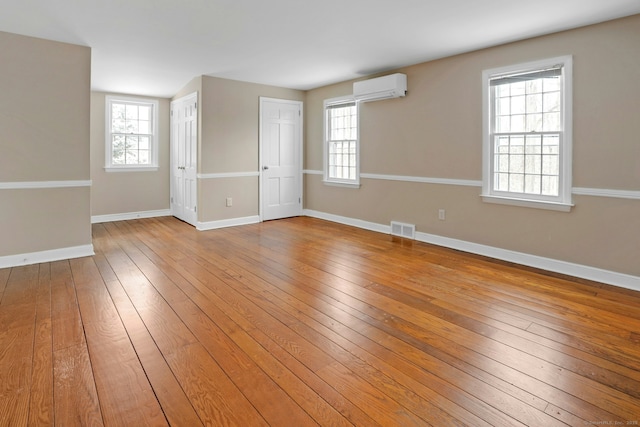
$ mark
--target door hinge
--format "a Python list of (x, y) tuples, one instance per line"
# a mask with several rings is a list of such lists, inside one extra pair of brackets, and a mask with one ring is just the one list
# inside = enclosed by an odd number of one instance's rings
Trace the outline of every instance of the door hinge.
[(197, 206), (194, 206), (194, 212), (197, 212)]
[(301, 203), (301, 198), (299, 198), (299, 203)]
[(170, 203), (174, 203), (174, 200), (172, 196), (170, 199)]
[(173, 109), (172, 111), (171, 109), (170, 116), (173, 117), (174, 111), (173, 113)]
[(197, 109), (197, 102), (194, 103), (194, 108)]

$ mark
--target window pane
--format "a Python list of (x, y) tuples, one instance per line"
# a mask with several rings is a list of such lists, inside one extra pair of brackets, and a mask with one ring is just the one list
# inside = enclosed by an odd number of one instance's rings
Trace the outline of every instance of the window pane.
[(141, 136), (140, 138), (139, 136), (139, 148), (142, 150), (148, 150), (150, 149), (149, 144), (149, 137), (145, 137)]
[(124, 164), (125, 140), (124, 136), (117, 135), (112, 137), (112, 163), (117, 164)]
[(547, 175), (559, 175), (559, 164), (557, 155), (543, 155), (542, 158), (542, 174)]
[(537, 155), (527, 155), (525, 158), (525, 174), (541, 174), (542, 172), (541, 160), (541, 156)]
[(150, 121), (151, 119), (151, 107), (149, 106), (139, 106), (139, 113), (138, 118), (141, 120)]
[(507, 115), (511, 114), (510, 103), (510, 99), (508, 98), (500, 98), (498, 101), (497, 114), (500, 115)]
[(112, 119), (112, 124), (111, 131), (114, 133), (124, 133), (126, 129), (125, 123), (125, 119)]
[(150, 160), (149, 151), (147, 150), (139, 150), (139, 156), (138, 158), (139, 164), (150, 164)]
[(527, 94), (538, 93), (542, 92), (542, 80), (540, 79), (532, 79), (526, 81), (526, 92)]
[(496, 156), (496, 165), (495, 167), (497, 172), (508, 172), (509, 170), (509, 155), (503, 155), (505, 154)]
[(524, 191), (524, 175), (520, 174), (511, 174), (509, 177), (509, 190), (510, 192), (514, 192), (523, 193)]
[(509, 175), (506, 173), (497, 173), (496, 176), (494, 186), (496, 191), (508, 191), (509, 189), (508, 182), (509, 184)]
[(512, 115), (511, 118), (511, 127), (510, 131), (513, 132), (524, 132), (525, 130), (525, 115)]
[(111, 159), (107, 159), (107, 165), (129, 165), (133, 166), (140, 165), (151, 165), (153, 161), (153, 135), (154, 107), (155, 103), (144, 102), (140, 104), (133, 99), (127, 99), (121, 101), (107, 97), (107, 110), (111, 114), (108, 131), (112, 142), (111, 149)]
[(532, 176), (527, 175), (525, 178), (525, 193), (532, 194), (541, 194), (541, 177), (536, 175), (530, 175)]
[(551, 92), (549, 93), (544, 93), (543, 98), (544, 112), (556, 112), (560, 111), (560, 92)]
[(138, 133), (143, 134), (149, 134), (151, 133), (150, 126), (150, 122), (148, 121), (139, 121), (138, 124)]
[(138, 148), (138, 137), (136, 136), (126, 136), (126, 149), (129, 150), (133, 150), (131, 149), (137, 150)]
[(327, 117), (328, 139), (327, 143), (328, 155), (328, 159), (327, 170), (328, 178), (350, 180), (356, 180), (357, 158), (357, 110), (354, 104), (336, 107), (329, 107)]
[(516, 82), (518, 83), (514, 83), (510, 84), (511, 88), (511, 96), (524, 95), (526, 91), (525, 86), (525, 82)]
[(525, 96), (517, 96), (511, 98), (511, 114), (524, 114), (526, 110), (525, 105)]
[(542, 106), (543, 102), (543, 98), (542, 94), (535, 94), (531, 95), (526, 95), (526, 110), (528, 114), (535, 113), (541, 113), (543, 110)]
[(513, 154), (523, 154), (524, 152), (524, 137), (519, 135), (520, 136), (511, 136), (510, 139), (510, 153)]
[(125, 163), (128, 164), (138, 164), (138, 161), (137, 150), (126, 150), (125, 155)]
[(559, 135), (544, 135), (543, 141), (542, 152), (546, 154), (559, 154)]
[(138, 121), (134, 120), (127, 120), (126, 123), (126, 132), (129, 133), (139, 133), (139, 128)]
[(510, 92), (510, 85), (506, 84), (504, 85), (500, 85), (496, 86), (497, 94), (498, 97), (509, 97), (511, 93)]
[(138, 106), (136, 105), (126, 105), (125, 114), (126, 119), (131, 120), (129, 119), (133, 119), (137, 120), (138, 118)]
[(509, 145), (510, 137), (508, 136), (501, 136), (497, 138), (496, 148), (495, 152), (498, 153), (509, 153)]
[(526, 140), (525, 152), (528, 154), (540, 154), (542, 151), (541, 142), (542, 144), (542, 137), (539, 135), (527, 135)]
[(112, 119), (124, 119), (125, 117), (125, 106), (126, 105), (122, 104), (113, 103), (112, 106)]
[(558, 184), (559, 180), (558, 177), (550, 176), (542, 176), (542, 194), (550, 196), (558, 196)]
[(510, 132), (511, 128), (510, 124), (511, 120), (510, 116), (504, 116), (498, 118), (497, 128), (497, 132), (503, 133), (506, 132)]
[(509, 168), (509, 172), (514, 173), (524, 173), (524, 155), (512, 155), (511, 157), (510, 155)]
[(529, 132), (538, 131), (542, 131), (543, 123), (543, 119), (542, 114), (528, 114), (526, 120), (526, 131)]
[(553, 91), (557, 91), (560, 90), (560, 80), (557, 76), (553, 78), (547, 78), (543, 79), (543, 87), (545, 92)]
[(543, 116), (543, 131), (556, 131), (560, 130), (560, 113), (559, 112), (555, 113), (545, 113)]

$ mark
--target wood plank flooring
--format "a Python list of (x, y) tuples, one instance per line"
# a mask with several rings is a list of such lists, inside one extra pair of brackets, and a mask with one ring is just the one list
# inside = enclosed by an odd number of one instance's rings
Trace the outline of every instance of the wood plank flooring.
[(199, 232), (172, 217), (93, 225), (96, 256), (0, 270), (0, 425), (5, 426), (348, 426), (529, 426), (640, 425), (640, 292), (545, 273), (447, 249), (304, 217), (204, 232)]

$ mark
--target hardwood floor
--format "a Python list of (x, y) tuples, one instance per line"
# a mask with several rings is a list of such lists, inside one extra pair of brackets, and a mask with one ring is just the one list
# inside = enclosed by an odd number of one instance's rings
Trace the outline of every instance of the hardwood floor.
[(549, 274), (425, 244), (304, 217), (200, 233), (172, 217), (93, 225), (95, 257), (0, 270), (0, 425), (219, 426), (426, 426), (529, 426), (640, 425), (640, 292)]

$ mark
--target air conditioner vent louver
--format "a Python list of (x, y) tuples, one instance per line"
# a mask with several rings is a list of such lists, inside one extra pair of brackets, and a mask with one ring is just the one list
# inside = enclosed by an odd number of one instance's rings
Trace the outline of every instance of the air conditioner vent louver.
[(415, 224), (409, 224), (392, 221), (391, 224), (391, 234), (397, 236), (411, 239), (415, 239)]
[(405, 74), (397, 73), (381, 77), (355, 82), (353, 85), (353, 95), (355, 99), (361, 102), (375, 101), (378, 100), (401, 97), (406, 95), (407, 87), (407, 77)]

